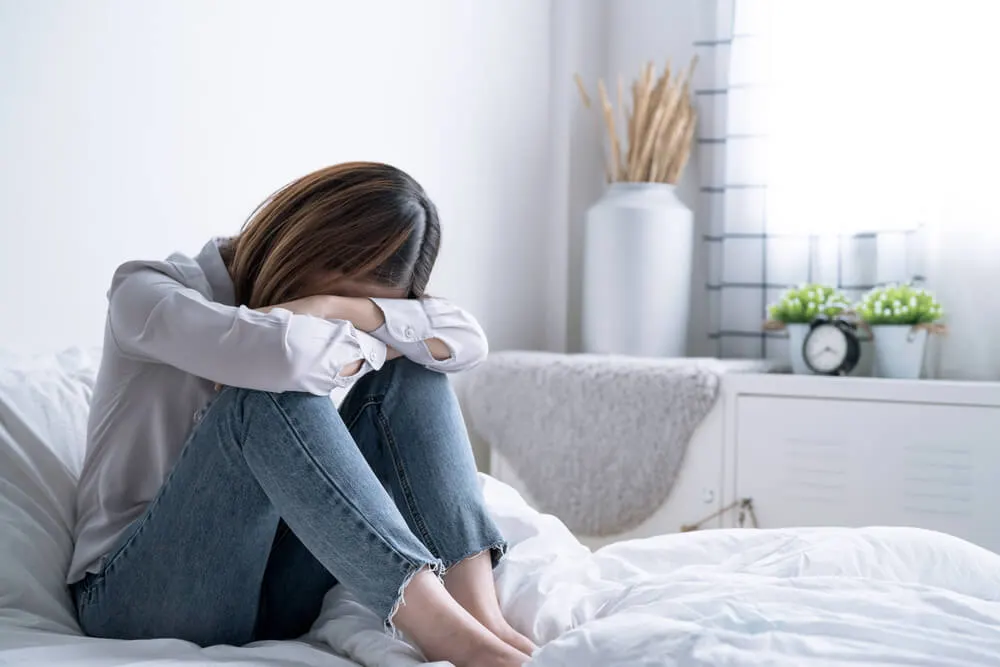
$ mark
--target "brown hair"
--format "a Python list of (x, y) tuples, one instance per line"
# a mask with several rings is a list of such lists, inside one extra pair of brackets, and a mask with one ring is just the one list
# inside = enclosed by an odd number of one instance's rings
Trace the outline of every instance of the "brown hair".
[(230, 268), (238, 304), (254, 308), (268, 306), (305, 296), (306, 283), (320, 271), (348, 278), (369, 278), (387, 286), (405, 288), (409, 298), (422, 298), (440, 246), (440, 231), (437, 210), (420, 185), (406, 173), (385, 163), (353, 162), (326, 167), (293, 181), (272, 195), (257, 208), (232, 243)]

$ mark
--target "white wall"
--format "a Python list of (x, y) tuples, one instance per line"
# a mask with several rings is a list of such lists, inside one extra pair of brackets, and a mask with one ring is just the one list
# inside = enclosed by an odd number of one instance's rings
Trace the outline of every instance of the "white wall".
[(443, 215), (443, 251), (430, 288), (479, 314), (495, 348), (545, 346), (548, 223), (553, 203), (549, 164), (549, 69), (550, 3), (542, 0), (335, 1), (331, 0), (0, 0), (0, 346), (29, 352), (100, 341), (108, 279), (117, 263), (136, 257), (159, 258), (175, 250), (196, 251), (209, 236), (236, 232), (253, 207), (278, 186), (317, 167), (350, 159), (386, 160), (407, 170), (425, 185)]
[[(706, 17), (702, 0), (553, 0), (553, 105), (553, 183), (566, 203), (554, 210), (551, 250), (554, 274), (550, 276), (550, 301), (561, 319), (562, 329), (554, 322), (548, 327), (551, 348), (580, 351), (580, 336), (583, 224), (586, 211), (601, 195), (604, 190), (601, 142), (605, 132), (596, 111), (584, 109), (572, 81), (573, 72), (579, 72), (593, 95), (598, 77), (614, 83), (620, 73), (628, 86), (646, 62), (653, 60), (660, 69), (669, 57), (675, 67), (685, 66), (695, 52), (694, 41), (704, 33), (701, 24)], [(695, 152), (678, 187), (678, 196), (694, 211), (696, 227), (694, 274), (692, 282), (692, 309), (688, 349), (694, 355), (711, 355), (715, 350), (706, 337), (709, 313), (703, 296), (707, 270), (701, 237), (706, 224), (698, 191), (698, 164)]]

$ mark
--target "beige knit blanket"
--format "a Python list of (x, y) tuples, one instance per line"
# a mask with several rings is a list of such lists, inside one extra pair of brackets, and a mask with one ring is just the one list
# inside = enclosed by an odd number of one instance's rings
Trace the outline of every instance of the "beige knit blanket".
[(475, 434), (500, 452), (518, 474), (541, 511), (556, 515), (578, 534), (598, 536), (615, 535), (642, 522), (666, 500), (682, 464), (689, 438), (715, 403), (722, 375), (734, 364), (713, 359), (656, 359), (591, 355), (568, 355), (534, 352), (503, 352), (490, 355), (488, 360), (462, 377), (460, 388), (466, 418)]

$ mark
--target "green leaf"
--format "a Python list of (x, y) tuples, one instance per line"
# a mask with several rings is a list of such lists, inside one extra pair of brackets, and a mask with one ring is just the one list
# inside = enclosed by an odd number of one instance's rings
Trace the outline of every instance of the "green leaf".
[(808, 284), (789, 289), (781, 295), (777, 302), (769, 305), (768, 310), (769, 315), (772, 320), (788, 323), (809, 323), (817, 316), (821, 314), (833, 317), (850, 308), (850, 303), (844, 294), (838, 290), (830, 286), (819, 284)]
[(867, 293), (857, 305), (855, 309), (861, 319), (871, 325), (909, 325), (934, 322), (942, 318), (943, 312), (942, 308), (933, 295), (923, 289), (915, 288), (910, 285), (897, 285), (893, 284), (873, 289)]

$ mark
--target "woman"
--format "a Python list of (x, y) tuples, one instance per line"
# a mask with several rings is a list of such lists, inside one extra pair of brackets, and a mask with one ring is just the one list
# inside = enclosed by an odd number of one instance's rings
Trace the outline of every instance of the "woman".
[[(330, 587), (342, 583), (390, 626), (406, 632), (430, 660), (449, 660), (458, 665), (523, 665), (534, 646), (501, 617), (491, 571), (507, 545), (485, 510), (459, 408), (444, 374), (474, 365), (486, 355), (485, 335), (472, 317), (450, 303), (424, 295), (441, 237), (436, 209), (419, 185), (404, 172), (380, 163), (349, 163), (326, 168), (291, 183), (262, 204), (236, 238), (210, 242), (194, 259), (175, 254), (163, 262), (127, 262), (116, 271), (110, 290), (103, 359), (93, 398), (86, 459), (79, 487), (76, 545), (69, 578), (83, 629), (90, 635), (126, 639), (176, 637), (203, 645), (298, 637), (309, 629)], [(352, 386), (338, 413), (328, 396), (333, 389)]]

